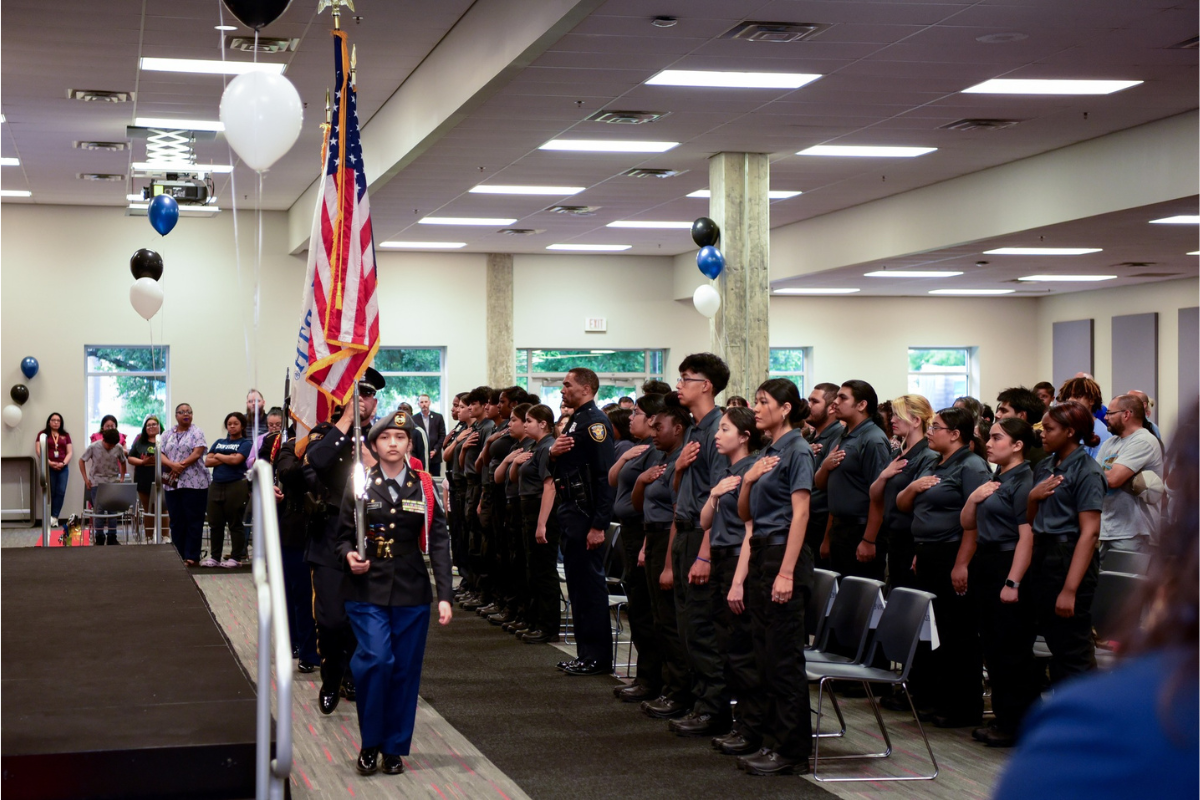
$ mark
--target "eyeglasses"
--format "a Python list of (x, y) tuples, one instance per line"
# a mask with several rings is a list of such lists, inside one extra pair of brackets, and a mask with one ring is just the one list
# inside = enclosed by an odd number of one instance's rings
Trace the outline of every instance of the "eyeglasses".
[(948, 427), (936, 424), (931, 424), (933, 425), (928, 426), (928, 431), (946, 430), (947, 431), (952, 429)]
[(681, 376), (677, 381), (677, 385), (688, 382), (705, 382), (709, 379), (703, 378), (690, 378)]

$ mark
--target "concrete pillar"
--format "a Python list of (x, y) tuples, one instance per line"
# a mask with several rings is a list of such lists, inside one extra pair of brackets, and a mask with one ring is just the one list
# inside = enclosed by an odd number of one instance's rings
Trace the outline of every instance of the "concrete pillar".
[(711, 351), (724, 358), (730, 369), (731, 379), (723, 396), (740, 395), (753, 402), (753, 393), (769, 374), (769, 164), (767, 154), (719, 153), (710, 159), (710, 216), (721, 229), (721, 240), (718, 245), (726, 259), (726, 267), (715, 283), (723, 302), (711, 325)]
[(513, 256), (509, 254), (487, 254), (486, 293), (487, 353), (488, 362), (487, 379), (490, 386), (500, 388), (511, 386), (515, 383), (515, 358), (513, 306)]

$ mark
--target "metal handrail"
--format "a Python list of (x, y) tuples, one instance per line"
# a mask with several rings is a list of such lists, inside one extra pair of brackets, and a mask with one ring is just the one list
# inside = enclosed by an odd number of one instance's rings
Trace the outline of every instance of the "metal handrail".
[[(50, 547), (50, 514), (51, 506), (50, 501), (51, 487), (47, 443), (48, 445), (47, 434), (44, 432), (39, 435), (39, 463), (42, 511), (41, 515), (42, 523), (42, 547)], [(31, 493), (31, 507), (32, 505), (32, 491)]]
[(155, 442), (155, 478), (152, 490), (154, 501), (154, 544), (162, 544), (162, 509), (165, 496), (162, 478), (161, 446), (164, 434), (159, 425), (160, 429)]
[[(292, 671), (291, 648), (281, 555), (281, 548), (272, 468), (268, 461), (257, 461), (251, 471), (253, 507), (253, 574), (257, 595), (259, 628), (257, 670), (258, 682), (257, 702), (256, 797), (260, 800), (281, 800), (293, 766), (292, 717)], [(275, 727), (276, 743), (275, 759), (270, 759), (271, 721), (270, 693), (271, 681), (271, 643), (273, 638), (275, 659), (277, 706)]]

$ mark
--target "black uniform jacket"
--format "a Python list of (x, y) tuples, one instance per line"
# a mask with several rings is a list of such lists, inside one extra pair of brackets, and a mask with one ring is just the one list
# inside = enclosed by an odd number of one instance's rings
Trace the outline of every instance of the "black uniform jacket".
[[(304, 496), (307, 488), (300, 460), (296, 457), (295, 448), (296, 440), (293, 438), (281, 445), (273, 463), (277, 483), (284, 494), (284, 500), (277, 504), (281, 544), (285, 547), (304, 548), (308, 540), (307, 517), (304, 512)], [(268, 459), (279, 434), (270, 434), (264, 441), (263, 449)]]
[[(377, 465), (367, 473), (367, 495), (364, 504), (368, 542), (366, 557), (370, 562), (370, 569), (363, 575), (349, 575), (345, 584), (344, 599), (384, 606), (417, 606), (430, 604), (433, 598), (429, 576), (418, 542), (426, 517), (425, 502), (434, 503), (433, 520), (428, 537), (428, 549), (439, 600), (451, 601), (453, 592), (451, 581), (451, 560), (445, 513), (435, 495), (425, 498), (418, 472), (407, 469), (398, 488), (399, 499), (393, 501), (387, 486), (388, 480)], [(335, 549), (340, 562), (348, 572), (347, 554), (357, 548), (353, 487), (348, 486), (343, 496)]]
[[(326, 512), (323, 523), (311, 526), (312, 534), (305, 554), (307, 562), (321, 566), (339, 568), (344, 566), (344, 559), (339, 560), (335, 550), (334, 542), (338, 528), (338, 513), (342, 496), (349, 484), (354, 461), (353, 434), (344, 434), (331, 423), (319, 423), (309, 434), (309, 441), (304, 456), (304, 464), (311, 470), (312, 476), (319, 485), (316, 492), (326, 503)], [(369, 425), (363, 425), (363, 435), (366, 435)]]
[(616, 461), (613, 428), (608, 417), (590, 399), (575, 410), (562, 435), (573, 438), (574, 446), (554, 461), (553, 473), (556, 480), (569, 480), (576, 474), (588, 479), (590, 507), (576, 506), (570, 497), (561, 497), (560, 509), (577, 507), (590, 518), (590, 529), (606, 530), (612, 519), (615, 491), (608, 483), (608, 471)]

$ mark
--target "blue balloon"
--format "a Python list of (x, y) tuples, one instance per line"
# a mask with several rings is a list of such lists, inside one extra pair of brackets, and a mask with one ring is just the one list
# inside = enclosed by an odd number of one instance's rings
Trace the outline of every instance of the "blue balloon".
[(715, 246), (709, 245), (700, 249), (697, 256), (697, 266), (704, 275), (710, 279), (716, 279), (722, 272), (726, 264), (724, 256)]
[(179, 209), (176, 200), (171, 196), (160, 194), (150, 204), (148, 210), (149, 221), (154, 229), (163, 236), (167, 235), (175, 226), (179, 217)]
[(32, 379), (37, 373), (39, 369), (39, 364), (36, 358), (27, 355), (21, 362), (21, 371), (27, 379)]

